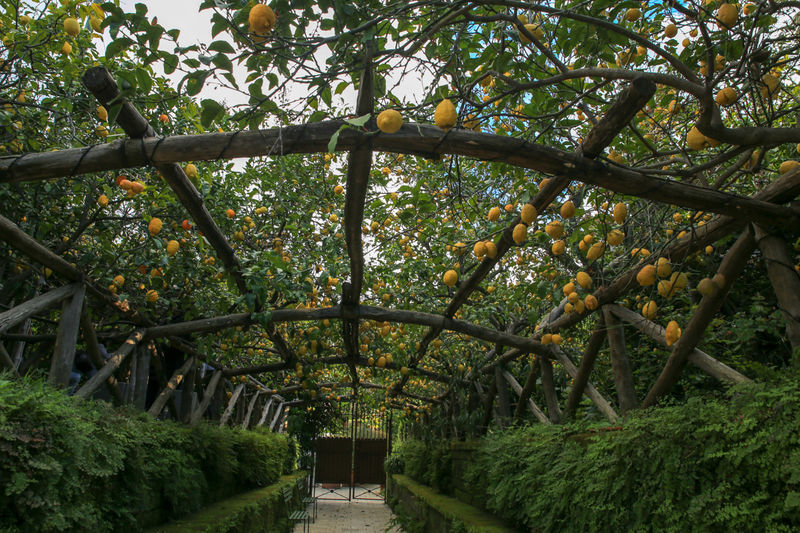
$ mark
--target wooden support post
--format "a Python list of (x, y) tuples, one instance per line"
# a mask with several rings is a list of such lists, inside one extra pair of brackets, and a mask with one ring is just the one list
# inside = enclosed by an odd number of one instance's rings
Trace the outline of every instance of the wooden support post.
[(501, 427), (503, 427), (509, 424), (511, 420), (511, 413), (509, 391), (500, 367), (495, 367), (495, 379), (497, 390), (497, 400), (499, 419)]
[(221, 418), (220, 423), (220, 427), (225, 426), (230, 418), (233, 412), (235, 406), (237, 402), (245, 387), (245, 383), (240, 383), (235, 389)]
[(175, 371), (164, 388), (149, 409), (147, 413), (154, 417), (158, 417), (173, 394), (177, 387), (184, 378), (187, 372), (194, 367), (195, 357), (189, 357), (180, 368)]
[[(733, 384), (736, 383), (751, 382), (752, 380), (702, 351), (696, 348), (688, 355), (688, 362), (715, 378), (721, 381)], [(618, 318), (629, 324), (661, 345), (666, 347), (665, 328), (646, 319), (638, 313), (624, 307), (612, 303), (605, 306)]]
[[(14, 344), (14, 348), (12, 348), (10, 355), (13, 362), (15, 372), (19, 367), (23, 359), (26, 342), (25, 340), (19, 340)], [(20, 324), (19, 333), (22, 335), (30, 335), (32, 318), (28, 318)]]
[(609, 342), (613, 374), (617, 391), (620, 411), (624, 414), (628, 411), (637, 407), (637, 402), (631, 366), (626, 350), (623, 325), (609, 310), (604, 308), (603, 315), (607, 329), (607, 333)]
[(197, 367), (197, 358), (195, 360), (185, 376), (181, 397), (179, 417), (180, 421), (187, 424), (190, 422), (192, 412), (194, 408), (194, 400), (195, 384), (198, 372)]
[(576, 409), (582, 398), (597, 356), (605, 338), (605, 325), (601, 312), (598, 316), (597, 324), (587, 343), (586, 349), (577, 373), (573, 378), (572, 388), (570, 392), (565, 410), (565, 415), (568, 419), (574, 417)]
[(488, 430), (492, 415), (494, 399), (497, 393), (497, 384), (495, 379), (492, 379), (490, 386), (484, 399), (484, 410), (481, 425), (484, 431)]
[(251, 417), (257, 401), (261, 394), (261, 391), (257, 390), (254, 394), (248, 406), (247, 411), (242, 424), (242, 429), (248, 429), (250, 422)]
[[(619, 416), (610, 404), (596, 389), (592, 384), (587, 381), (585, 389), (586, 394), (610, 422), (618, 422)], [(578, 375), (578, 369), (566, 353), (556, 346), (553, 349), (556, 356), (573, 379)]]
[(710, 295), (703, 297), (695, 312), (684, 329), (681, 337), (673, 346), (672, 352), (659, 377), (653, 385), (643, 403), (643, 407), (653, 406), (659, 398), (670, 391), (679, 378), (687, 361), (689, 355), (695, 348), (701, 339), (707, 327), (719, 309), (734, 280), (741, 272), (755, 248), (754, 232), (748, 227), (728, 251), (723, 259), (718, 271), (721, 276), (721, 286)]
[(111, 358), (106, 361), (105, 365), (76, 392), (75, 396), (81, 398), (87, 398), (115, 371), (131, 352), (133, 352), (143, 338), (143, 331), (137, 330), (128, 338), (112, 356)]
[(282, 402), (277, 406), (275, 416), (270, 424), (270, 430), (275, 431), (277, 425), (279, 421), (283, 414), (283, 412), (286, 407), (285, 402)]
[[(525, 398), (524, 389), (514, 377), (511, 373), (503, 369), (498, 368), (498, 372), (500, 372), (504, 378), (519, 397), (519, 402), (517, 405), (515, 416), (519, 419), (521, 415), (519, 414), (521, 410), (520, 406), (524, 406), (526, 402), (530, 410), (539, 421), (544, 424), (551, 424), (551, 421), (530, 397), (530, 393), (528, 393), (527, 398)], [(529, 373), (528, 379), (526, 382), (526, 388), (531, 380), (531, 373)], [(532, 382), (535, 383), (535, 377)]]
[(151, 350), (149, 346), (139, 345), (137, 352), (137, 361), (135, 375), (135, 381), (133, 387), (132, 403), (137, 409), (144, 410), (146, 406), (146, 398), (148, 386), (151, 360)]
[(83, 304), (85, 289), (81, 284), (74, 292), (70, 298), (64, 300), (52, 359), (48, 377), (48, 381), (51, 385), (62, 388), (68, 385), (73, 365), (79, 328), (81, 308)]
[[(87, 345), (87, 352), (95, 368), (99, 370), (104, 366), (106, 362), (101, 353), (95, 330), (92, 324), (88, 306), (85, 302), (81, 311), (81, 317), (80, 322), (83, 338)], [(116, 380), (112, 373), (106, 382), (106, 386), (115, 405), (120, 405), (124, 402)]]
[(203, 398), (198, 407), (192, 414), (190, 420), (190, 425), (196, 425), (202, 418), (211, 403), (211, 402), (214, 397), (223, 374), (222, 370), (218, 369), (213, 373), (209, 382), (204, 392)]
[(0, 342), (0, 363), (2, 363), (2, 366), (6, 368), (10, 371), (16, 376), (19, 377), (19, 374), (10, 355), (7, 351), (5, 347)]
[[(535, 387), (539, 372), (539, 366), (535, 359), (534, 359), (531, 364), (525, 384), (519, 393), (519, 400), (515, 409), (514, 418), (515, 422), (521, 422), (525, 411), (525, 407)], [(541, 411), (537, 405), (536, 409)], [(535, 413), (531, 407), (531, 411)]]
[(786, 333), (794, 354), (794, 366), (800, 366), (800, 316), (800, 274), (795, 270), (793, 257), (784, 239), (774, 233), (768, 233), (763, 227), (755, 226), (755, 238), (762, 253), (769, 278), (775, 292), (779, 307), (786, 323)]
[(74, 295), (83, 286), (79, 283), (74, 283), (47, 292), (24, 302), (4, 312), (0, 313), (0, 334), (4, 333), (13, 327), (39, 312), (45, 310), (58, 303)]
[(256, 426), (258, 427), (262, 426), (265, 422), (269, 412), (269, 410), (275, 398), (271, 396), (265, 404), (262, 414)]
[(542, 386), (545, 397), (549, 418), (553, 422), (558, 424), (561, 420), (561, 412), (559, 406), (558, 397), (555, 390), (552, 361), (542, 357), (537, 357), (540, 366), (542, 378)]

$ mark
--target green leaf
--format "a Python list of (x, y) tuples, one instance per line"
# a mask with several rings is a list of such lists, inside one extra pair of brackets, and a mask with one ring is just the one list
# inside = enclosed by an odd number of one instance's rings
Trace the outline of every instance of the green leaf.
[(213, 42), (208, 46), (208, 50), (223, 53), (234, 53), (235, 51), (231, 44), (226, 41), (218, 40)]
[(131, 39), (126, 37), (122, 37), (112, 41), (106, 48), (105, 58), (110, 59), (121, 54), (125, 50), (135, 42)]
[(342, 126), (333, 134), (329, 142), (328, 147), (328, 152), (332, 154), (335, 150), (338, 140), (339, 135), (344, 127), (346, 126)]
[(140, 87), (141, 93), (149, 93), (152, 87), (152, 79), (151, 74), (144, 69), (140, 68), (135, 70), (135, 74), (138, 86)]
[(350, 125), (357, 127), (363, 127), (367, 122), (370, 118), (371, 115), (366, 115), (353, 119), (345, 119), (345, 122)]
[(204, 99), (201, 103), (201, 116), (200, 114), (201, 123), (204, 127), (208, 127), (214, 120), (224, 112), (224, 107), (216, 101), (211, 99)]

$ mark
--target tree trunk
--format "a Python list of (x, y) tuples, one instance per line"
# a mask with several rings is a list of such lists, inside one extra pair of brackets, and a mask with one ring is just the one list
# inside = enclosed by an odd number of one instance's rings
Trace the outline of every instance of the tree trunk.
[(628, 411), (637, 407), (637, 402), (632, 371), (626, 349), (623, 324), (604, 306), (603, 314), (607, 330), (611, 356), (612, 368), (618, 396), (620, 411), (624, 414)]

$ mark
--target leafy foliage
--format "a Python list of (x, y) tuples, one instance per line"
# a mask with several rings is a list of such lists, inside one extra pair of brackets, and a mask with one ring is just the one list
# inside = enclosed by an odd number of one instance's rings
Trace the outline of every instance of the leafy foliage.
[(286, 437), (275, 434), (261, 434), (201, 425), (191, 428), (168, 422), (159, 422), (144, 414), (113, 409), (101, 403), (81, 402), (36, 381), (9, 381), (0, 376), (0, 476), (3, 488), (0, 498), (0, 526), (11, 532), (36, 531), (128, 531), (172, 517), (182, 516), (222, 497), (250, 488), (265, 486), (274, 483), (288, 464), (289, 446)]
[(565, 427), (534, 426), (493, 433), (484, 439), (466, 478), (472, 485), (486, 487), (486, 509), (527, 529), (542, 531), (623, 531), (750, 530), (754, 524), (768, 531), (795, 531), (800, 523), (800, 455), (797, 451), (799, 440), (800, 389), (794, 376), (779, 383), (738, 386), (724, 399), (704, 402), (694, 398), (683, 405), (634, 413), (620, 429), (582, 424)]

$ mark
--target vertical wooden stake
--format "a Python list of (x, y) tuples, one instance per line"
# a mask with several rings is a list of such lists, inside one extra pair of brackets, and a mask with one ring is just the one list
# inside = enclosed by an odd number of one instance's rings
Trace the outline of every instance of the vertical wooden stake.
[(603, 315), (606, 324), (611, 356), (612, 368), (618, 396), (620, 410), (623, 414), (637, 406), (637, 402), (631, 366), (626, 350), (623, 325), (609, 310), (604, 308)]
[(140, 346), (137, 352), (138, 359), (136, 369), (136, 376), (133, 395), (133, 403), (135, 407), (141, 410), (145, 410), (147, 392), (148, 388), (151, 358), (151, 350), (150, 346)]
[(80, 285), (70, 298), (66, 299), (63, 303), (55, 345), (48, 378), (49, 383), (57, 387), (65, 388), (68, 384), (73, 365), (79, 328), (81, 309), (84, 300), (85, 286)]
[(553, 374), (553, 368), (552, 361), (543, 357), (537, 357), (540, 366), (542, 378), (542, 386), (544, 393), (548, 410), (549, 419), (555, 423), (559, 423), (561, 419), (561, 412), (559, 407), (558, 398), (555, 389)]

